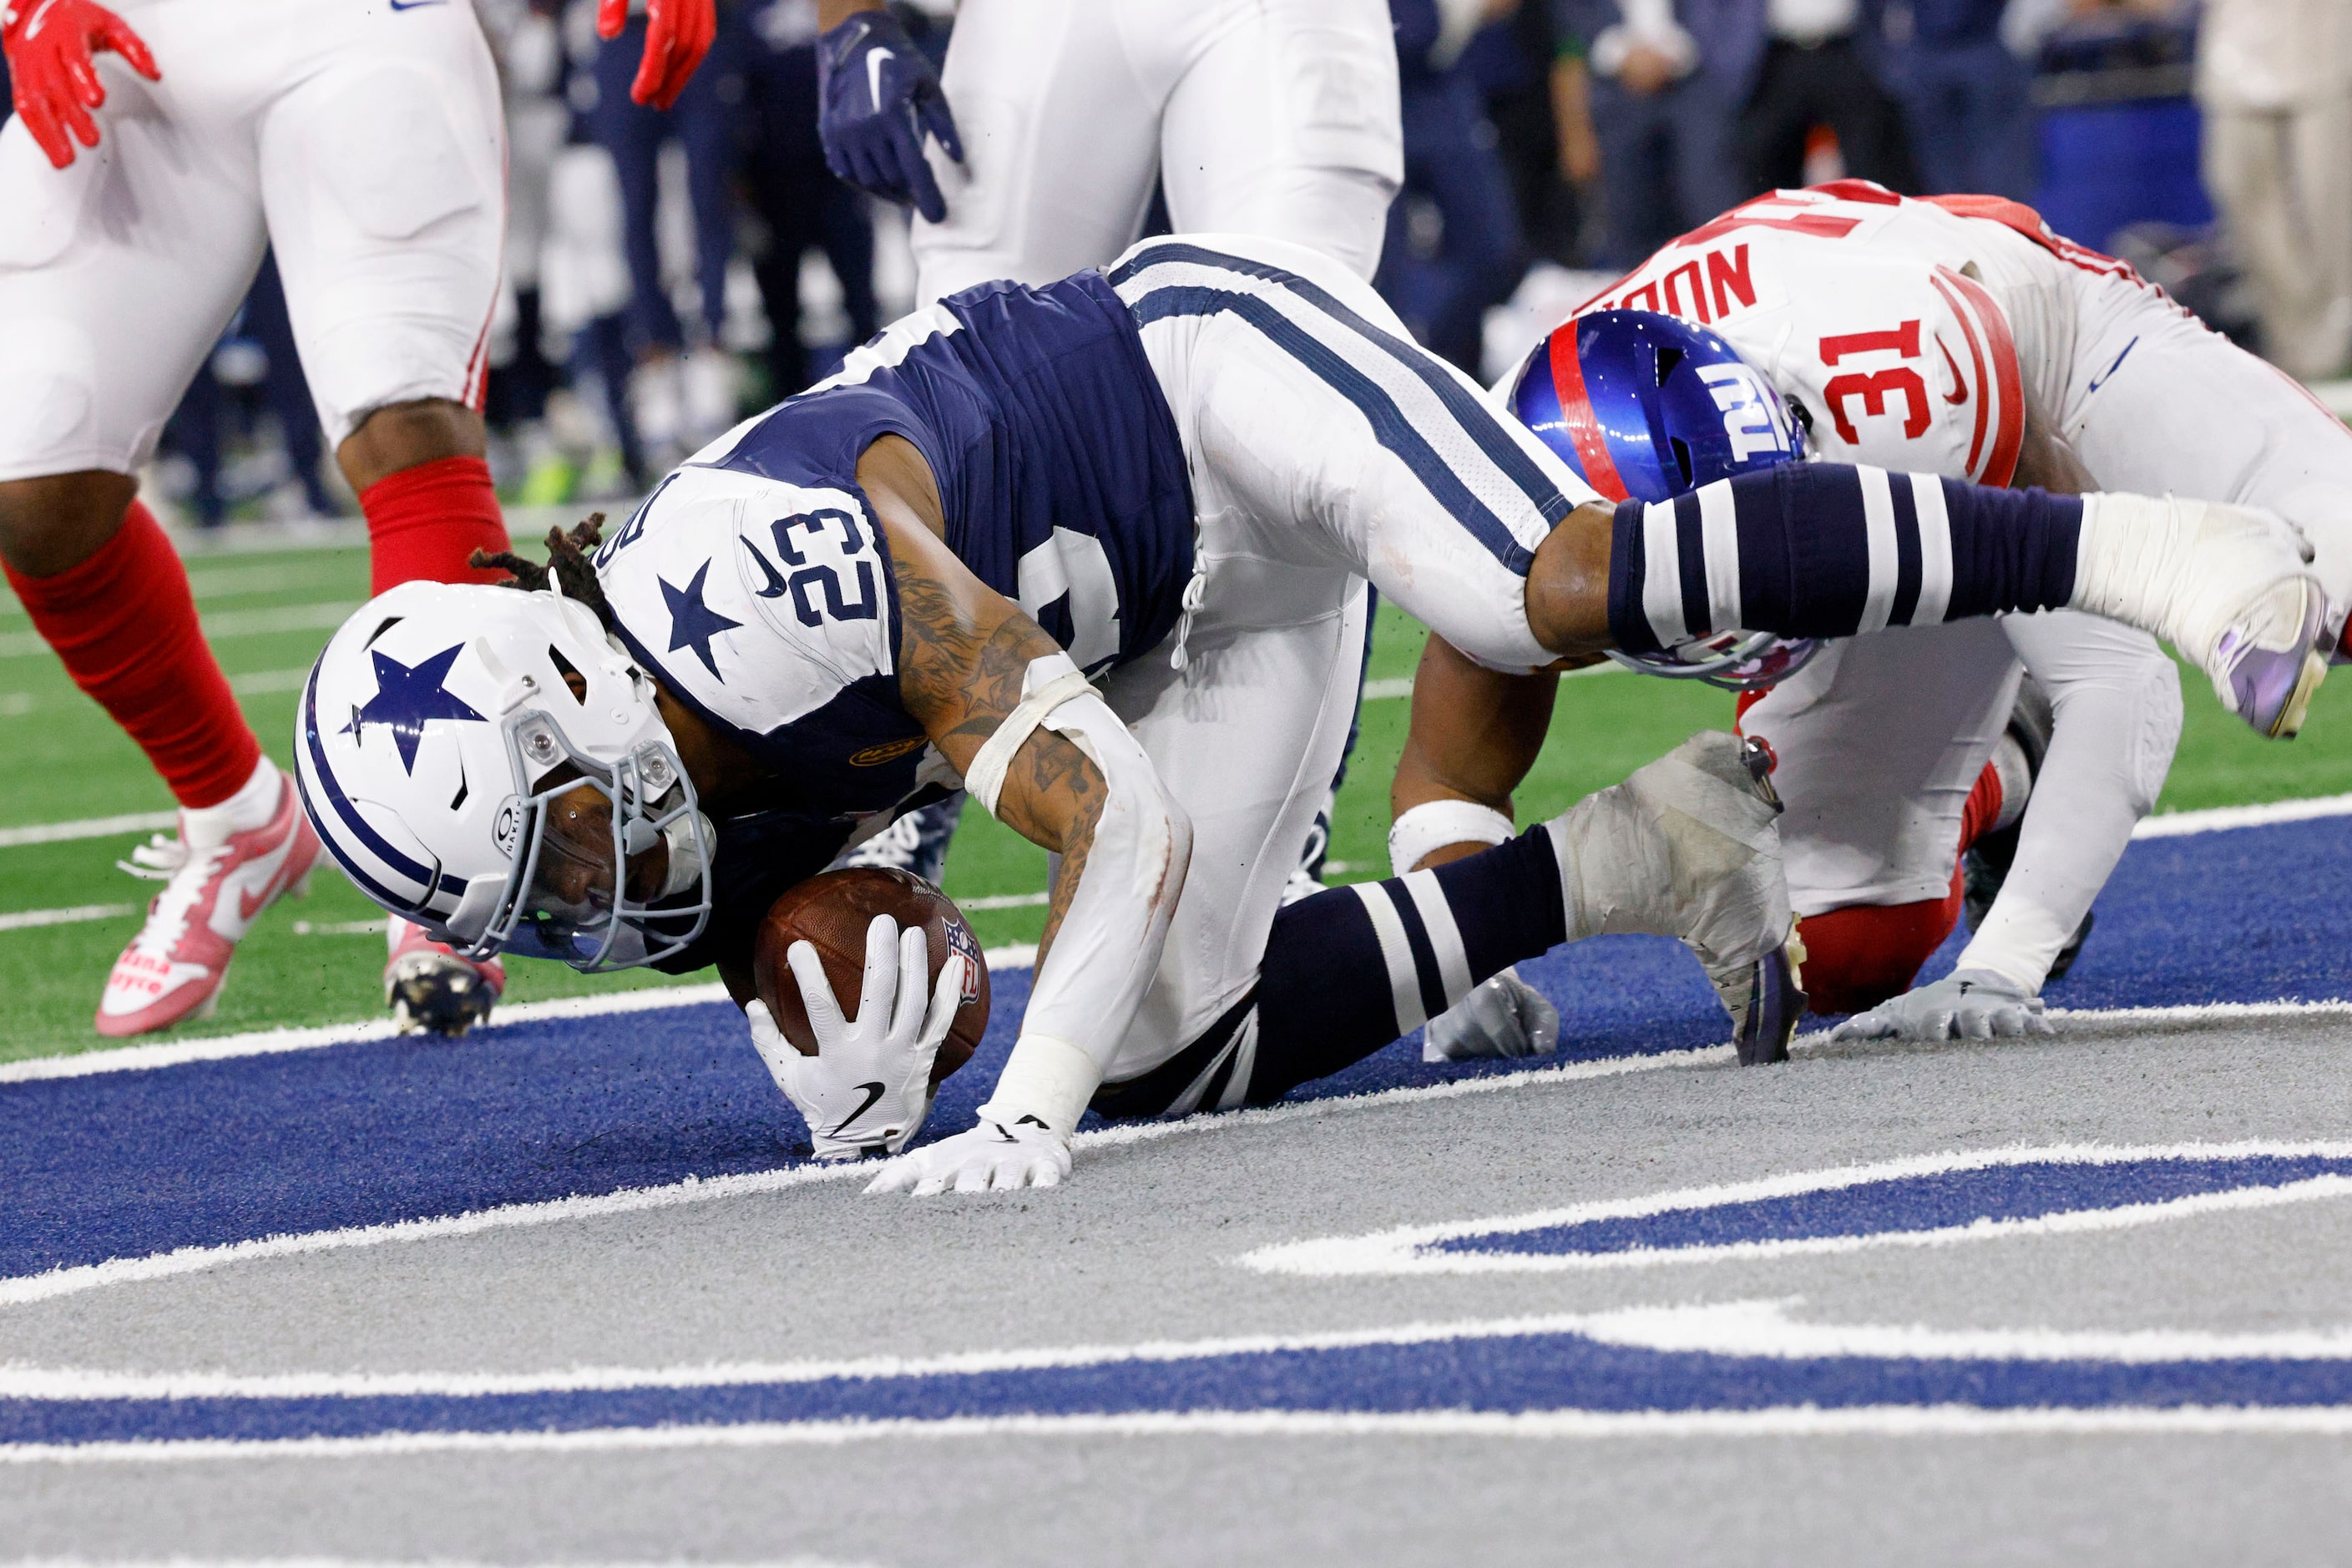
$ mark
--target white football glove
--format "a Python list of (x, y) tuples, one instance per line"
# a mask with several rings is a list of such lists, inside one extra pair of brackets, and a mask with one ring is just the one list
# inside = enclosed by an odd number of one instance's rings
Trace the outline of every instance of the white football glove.
[(867, 1194), (907, 1192), (919, 1197), (946, 1192), (969, 1193), (1055, 1186), (1070, 1173), (1072, 1162), (1068, 1135), (1031, 1121), (1005, 1123), (983, 1118), (974, 1128), (891, 1160), (865, 1189)]
[(752, 1041), (778, 1085), (799, 1109), (807, 1124), (814, 1156), (827, 1160), (854, 1158), (877, 1149), (896, 1153), (919, 1131), (930, 1108), (932, 1066), (960, 1005), (965, 958), (950, 955), (926, 1001), (928, 940), (920, 930), (899, 931), (894, 917), (881, 913), (869, 923), (859, 1016), (845, 1021), (813, 943), (793, 942), (786, 954), (819, 1047), (816, 1056), (803, 1056), (782, 1035), (764, 1003), (754, 999), (746, 1008)]
[(2043, 1016), (2043, 1001), (2010, 979), (1989, 970), (1958, 970), (1945, 978), (1894, 998), (1840, 1025), (1829, 1037), (1833, 1041), (1892, 1038), (1916, 1041), (2049, 1036), (2056, 1031)]
[(1474, 988), (1449, 1010), (1429, 1022), (1424, 1037), (1424, 1062), (1456, 1061), (1481, 1058), (1513, 1058), (1547, 1055), (1555, 1050), (1560, 1016), (1552, 1004), (1518, 976), (1514, 966), (1506, 968)]

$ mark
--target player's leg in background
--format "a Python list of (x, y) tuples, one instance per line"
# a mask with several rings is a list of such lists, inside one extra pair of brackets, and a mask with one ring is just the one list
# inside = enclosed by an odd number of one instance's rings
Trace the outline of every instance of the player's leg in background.
[[(2330, 130), (2340, 135), (2352, 114), (2339, 100), (2308, 112), (2214, 105), (2204, 114), (2203, 173), (2245, 261), (2262, 320), (2264, 355), (2294, 375), (2313, 378), (2340, 374), (2352, 341), (2352, 301), (2331, 297), (2341, 285), (2342, 266), (2324, 253), (2347, 220), (2326, 206), (2330, 195), (2340, 205), (2347, 175), (2340, 146), (2328, 146), (2323, 139)], [(2306, 206), (2315, 195), (2322, 205)]]
[(1137, 236), (1152, 195), (1167, 81), (1149, 76), (1153, 61), (1131, 59), (1121, 41), (1121, 17), (1131, 7), (1092, 0), (970, 0), (959, 8), (941, 80), (966, 155), (959, 166), (931, 143), (929, 155), (948, 209), (943, 224), (914, 218), (911, 239), (919, 271), (918, 304), (997, 278), (1041, 284), (1108, 261)]
[[(247, 145), (247, 104), (206, 68), (218, 21), (157, 11), (140, 18), (148, 43), (172, 63), (165, 82), (148, 84), (107, 58), (103, 150), (54, 171), (18, 121), (0, 132), (0, 560), (29, 617), (76, 680), (142, 747), (182, 808), (180, 837), (133, 853), (167, 884), (106, 984), (97, 1025), (105, 1035), (140, 1034), (203, 1012), (218, 994), (234, 946), (261, 906), (305, 874), (317, 846), (292, 809), (292, 792), (261, 751), (202, 634), (185, 570), (131, 478), (248, 288), (263, 252), (261, 214)], [(128, 226), (101, 215), (100, 204), (137, 216)]]
[[(1174, 78), (1161, 125), (1160, 159), (1171, 222), (1176, 231), (1240, 232), (1290, 241), (1331, 257), (1368, 281), (1378, 267), (1403, 164), (1395, 54), (1388, 9), (1377, 0), (1287, 0), (1272, 5), (1152, 2), (1121, 8), (1131, 50), (1165, 61)], [(1319, 888), (1329, 835), (1329, 811), (1353, 750), (1354, 724), (1337, 772), (1301, 846), (1288, 896), (1303, 898)], [(1366, 661), (1374, 622), (1367, 616)]]
[[(500, 280), (504, 124), (494, 67), (471, 7), (429, 7), (288, 17), (308, 47), (310, 70), (269, 106), (259, 123), (261, 192), (294, 330), (321, 422), (368, 518), (374, 593), (410, 580), (489, 581), (500, 574), (467, 564), (474, 550), (502, 551), (509, 542), (488, 463), (481, 405), (487, 371), (487, 334)], [(488, 1012), (505, 978), (497, 964), (469, 964), (397, 921), (388, 929), (387, 998), (404, 1019), (454, 1033)]]
[(1159, 145), (1171, 216), (1175, 231), (1246, 234), (1289, 241), (1333, 257), (1359, 279), (1369, 280), (1380, 262), (1391, 205), (1404, 177), (1395, 49), (1388, 10), (1379, 0), (1275, 0), (1262, 4), (1149, 0), (1119, 8), (1135, 47), (1157, 43), (1181, 68), (1170, 91)]
[(1932, 627), (1902, 627), (1833, 644), (1796, 674), (1741, 706), (1740, 731), (1769, 744), (1778, 761), (1772, 782), (1788, 807), (1780, 824), (1791, 897), (1806, 953), (1802, 979), (1817, 1014), (1859, 1012), (1908, 989), (1920, 966), (1954, 929), (1962, 907), (1956, 859), (1978, 833), (1992, 830), (2024, 806), (2022, 796), (2007, 802), (1987, 766), (2008, 722), (2021, 671), (1999, 622), (1981, 620)]

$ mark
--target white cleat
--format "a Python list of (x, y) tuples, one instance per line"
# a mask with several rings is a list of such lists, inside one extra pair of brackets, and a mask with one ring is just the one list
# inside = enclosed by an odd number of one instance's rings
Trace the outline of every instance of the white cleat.
[(2086, 497), (2074, 606), (2146, 628), (2169, 642), (2207, 671), (2219, 701), (2267, 738), (2288, 738), (2299, 731), (2314, 693), (2327, 671), (2320, 644), (2327, 612), (2323, 594), (2305, 568), (2312, 552), (2296, 530), (2266, 510), (2191, 500), (2103, 494)]

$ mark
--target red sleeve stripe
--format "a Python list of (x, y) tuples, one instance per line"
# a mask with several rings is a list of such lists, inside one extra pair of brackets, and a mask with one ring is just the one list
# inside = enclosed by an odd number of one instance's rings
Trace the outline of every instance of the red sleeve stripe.
[(1613, 501), (1626, 501), (1630, 494), (1612, 459), (1604, 435), (1594, 420), (1580, 366), (1575, 325), (1572, 321), (1564, 329), (1553, 331), (1546, 350), (1563, 420), (1579, 454), (1585, 479), (1600, 493)]
[[(2012, 338), (1998, 302), (1977, 281), (1940, 265), (1932, 279), (1953, 310), (1967, 340), (1977, 377), (1979, 395), (1968, 465), (1969, 477), (1979, 483), (2006, 488), (2013, 478), (2021, 442), (2022, 407), (2021, 377)], [(1984, 452), (1988, 422), (1992, 422), (1993, 437), (1990, 454)], [(1987, 355), (1990, 358), (1990, 375), (1987, 375)]]

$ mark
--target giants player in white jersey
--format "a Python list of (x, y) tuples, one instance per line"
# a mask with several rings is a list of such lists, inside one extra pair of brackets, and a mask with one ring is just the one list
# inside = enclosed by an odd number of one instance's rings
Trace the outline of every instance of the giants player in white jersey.
[[(110, 977), (96, 1016), (99, 1033), (116, 1037), (163, 1028), (210, 1010), (238, 941), (263, 908), (306, 875), (317, 849), (278, 768), (266, 760), (199, 628), (184, 568), (137, 491), (135, 474), (273, 245), (317, 413), (369, 521), (375, 590), (416, 578), (461, 579), (471, 550), (503, 547), (506, 537), (483, 452), (484, 341), (498, 279), (503, 206), (503, 129), (493, 63), (468, 0), (124, 0), (120, 16), (87, 0), (6, 0), (0, 22), (17, 113), (0, 132), (0, 561), (29, 616), (76, 679), (141, 744), (181, 805), (180, 834), (133, 852), (164, 889)], [(385, 986), (403, 1020), (454, 1032), (486, 1013), (504, 978), (496, 963), (467, 963), (395, 921)], [(712, 0), (655, 0), (638, 97), (672, 100), (709, 47)], [(626, 0), (606, 0), (599, 26), (618, 32)]]
[[(1331, 257), (1368, 281), (1379, 264), (1389, 208), (1403, 177), (1396, 53), (1386, 0), (961, 0), (942, 73), (937, 77), (880, 0), (821, 0), (822, 133), (834, 173), (876, 195), (913, 205), (919, 303), (997, 279), (1043, 285), (1083, 268), (1105, 266), (1137, 238), (1159, 187), (1176, 231), (1247, 234), (1300, 244)], [(888, 835), (852, 853), (856, 863), (902, 865), (936, 879), (961, 797), (905, 818)], [(1319, 866), (1328, 805), (1309, 837), (1306, 861)], [(1302, 868), (1301, 892), (1316, 885)]]
[[(845, 1020), (806, 948), (789, 955), (821, 1047), (813, 1059), (785, 1047), (750, 987), (753, 935), (775, 897), (864, 833), (952, 785), (1060, 858), (1033, 994), (1012, 1057), (977, 1127), (908, 1154), (877, 1179), (883, 1188), (974, 1190), (1058, 1181), (1080, 1115), (1151, 1115), (1265, 1102), (1406, 1034), (1514, 961), (1597, 931), (1661, 931), (1691, 945), (1731, 1012), (1745, 1059), (1773, 1060), (1795, 1023), (1773, 799), (1731, 736), (1706, 735), (1525, 836), (1433, 870), (1281, 902), (1297, 846), (1336, 763), (1356, 702), (1368, 579), (1471, 656), (1518, 675), (1612, 647), (1656, 648), (1655, 598), (1707, 604), (1709, 567), (1653, 546), (1649, 508), (1601, 502), (1544, 444), (1412, 340), (1370, 289), (1326, 256), (1256, 237), (1193, 237), (1141, 243), (1113, 267), (1038, 288), (989, 284), (915, 312), (851, 355), (841, 374), (739, 427), (674, 472), (610, 541), (551, 539), (555, 573), (504, 556), (529, 592), (410, 583), (364, 606), (330, 642), (302, 698), (298, 772), (306, 810), (340, 863), (372, 898), (484, 955), (508, 950), (593, 967), (719, 965), (821, 1154), (903, 1146), (925, 1114), (929, 1063), (956, 1005), (954, 965), (923, 994), (921, 937), (875, 921), (856, 1020)], [(2248, 716), (2264, 726), (2301, 687), (2315, 589), (2290, 530), (2259, 514), (2106, 495), (2080, 500), (1915, 476), (1904, 494), (1949, 548), (1948, 591), (1902, 611), (1906, 621), (2075, 604), (2160, 627), (2226, 681), (2247, 676)], [(1824, 462), (1724, 480), (1703, 501), (1759, 569), (1801, 551), (1818, 572), (1763, 571), (1738, 614), (1765, 631), (1850, 635), (1899, 546), (1870, 523), (1866, 471)]]
[[(1675, 242), (1578, 311), (1657, 310), (1710, 327), (1785, 400), (1820, 458), (2072, 492), (2120, 489), (2263, 507), (2281, 514), (2310, 541), (2327, 602), (2322, 647), (2337, 648), (2352, 592), (2352, 432), (2273, 368), (2216, 336), (2126, 265), (2054, 237), (2030, 209), (1991, 197), (1906, 200), (1859, 181), (1750, 201)], [(2180, 726), (2175, 668), (2147, 636), (2107, 620), (2061, 610), (1931, 627), (1900, 626), (1832, 644), (1793, 675), (1742, 698), (1741, 729), (1774, 749), (1790, 884), (1816, 1012), (1862, 1014), (1843, 1033), (1923, 1037), (2041, 1028), (2039, 993), (2162, 786)], [(1905, 995), (1920, 966), (1953, 929), (1963, 900), (1957, 857), (1990, 837), (1993, 850), (1972, 868), (2000, 889), (1986, 910), (1972, 892), (1976, 931), (1953, 975)], [(1561, 444), (1604, 492), (1622, 489), (1608, 438), (1569, 409)], [(1538, 353), (1538, 371), (1573, 353), (1573, 323)], [(2017, 705), (2021, 675), (2048, 700)]]

